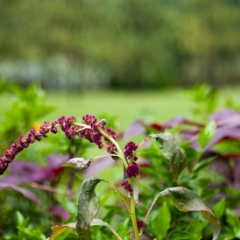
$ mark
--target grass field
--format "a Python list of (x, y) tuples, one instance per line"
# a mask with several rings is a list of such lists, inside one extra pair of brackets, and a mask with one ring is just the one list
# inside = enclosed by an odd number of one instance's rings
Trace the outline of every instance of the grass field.
[[(189, 115), (191, 108), (195, 105), (185, 98), (183, 94), (183, 90), (179, 90), (169, 90), (149, 92), (134, 92), (114, 91), (84, 92), (78, 93), (51, 92), (47, 94), (46, 103), (55, 107), (55, 110), (43, 119), (38, 120), (41, 121), (48, 120), (54, 120), (63, 115), (69, 116), (72, 115), (80, 117), (87, 113), (91, 113), (97, 115), (106, 114), (110, 116), (117, 116), (120, 130), (125, 128), (134, 120), (138, 118), (159, 122), (165, 121), (173, 117), (180, 116), (184, 116)], [(225, 88), (220, 91), (222, 98), (227, 96), (232, 98), (236, 105), (240, 105), (240, 88), (235, 88), (229, 89)], [(0, 97), (0, 121), (4, 117), (3, 112), (11, 106), (11, 97), (6, 95)]]

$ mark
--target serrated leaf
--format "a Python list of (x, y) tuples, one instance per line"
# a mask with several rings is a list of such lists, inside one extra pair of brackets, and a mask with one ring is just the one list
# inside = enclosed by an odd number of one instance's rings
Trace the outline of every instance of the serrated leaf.
[(122, 239), (117, 233), (109, 224), (105, 222), (100, 219), (93, 219), (92, 223), (91, 221), (91, 226), (98, 226), (96, 225), (101, 226), (105, 226), (110, 229), (111, 232), (116, 236), (118, 240), (122, 240)]
[(184, 168), (186, 163), (186, 156), (184, 150), (179, 146), (174, 137), (171, 133), (165, 133), (161, 134), (151, 134), (150, 136), (156, 139), (163, 154), (171, 163), (173, 174), (173, 178), (175, 182)]
[(198, 137), (198, 141), (201, 147), (204, 148), (210, 141), (213, 137), (215, 133), (216, 127), (216, 126), (214, 121), (210, 121), (201, 131)]
[(103, 181), (103, 179), (92, 177), (90, 177), (83, 182), (80, 192), (78, 204), (77, 224), (76, 227), (77, 233), (78, 233), (81, 240), (89, 240), (91, 239), (90, 232), (90, 225), (92, 222), (97, 212), (99, 204), (98, 202), (98, 198), (95, 192), (95, 188), (98, 183), (102, 181)]
[(163, 239), (166, 237), (168, 229), (169, 229), (171, 220), (171, 215), (166, 202), (164, 202), (162, 206), (154, 217), (154, 218), (151, 219), (149, 223), (151, 230), (156, 237), (157, 235), (157, 239)]
[(195, 193), (190, 190), (183, 187), (174, 187), (172, 188), (168, 188), (163, 191), (158, 195), (161, 196), (170, 195), (173, 200), (174, 203), (178, 210), (185, 212), (192, 211), (197, 211), (202, 213), (212, 226), (213, 230), (213, 240), (216, 240), (218, 236), (220, 233), (220, 223), (215, 214), (212, 210), (209, 204), (203, 199)]

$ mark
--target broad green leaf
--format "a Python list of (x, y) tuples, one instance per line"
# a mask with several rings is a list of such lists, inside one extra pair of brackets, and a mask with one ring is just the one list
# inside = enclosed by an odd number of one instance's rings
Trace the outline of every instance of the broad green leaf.
[(169, 240), (197, 240), (199, 239), (197, 235), (197, 234), (191, 232), (185, 231), (184, 231), (177, 230), (173, 231), (169, 237)]
[(203, 229), (207, 226), (207, 221), (202, 221), (201, 222), (200, 217), (201, 216), (197, 215), (184, 230), (185, 231), (192, 233), (195, 236), (192, 236), (192, 240), (201, 240), (202, 238)]
[(228, 209), (226, 210), (227, 222), (232, 229), (233, 232), (235, 237), (238, 239), (240, 238), (240, 222), (239, 218), (232, 210)]
[(127, 217), (121, 221), (121, 224), (119, 224), (116, 226), (118, 234), (122, 237), (123, 240), (131, 240), (133, 239), (129, 237), (129, 235), (132, 229), (130, 227), (129, 229), (130, 219), (131, 218)]
[(28, 239), (45, 240), (46, 238), (47, 237), (43, 234), (42, 233), (40, 229), (36, 229), (30, 226), (26, 228), (27, 227), (19, 227), (17, 226), (18, 231), (19, 229), (18, 235), (20, 236), (24, 236), (28, 237)]
[(227, 199), (223, 198), (213, 207), (214, 212), (215, 212), (217, 217), (220, 218), (221, 218), (221, 217), (224, 213), (226, 205), (226, 200)]
[(98, 198), (95, 192), (95, 188), (98, 183), (104, 180), (102, 179), (97, 178), (93, 177), (90, 177), (83, 182), (80, 192), (78, 203), (77, 226), (76, 224), (76, 228), (77, 232), (78, 233), (81, 240), (89, 240), (91, 239), (90, 232), (90, 225), (92, 222), (97, 212), (99, 204), (98, 202)]
[(23, 215), (18, 211), (16, 213), (16, 217), (17, 225), (20, 226), (24, 227), (27, 226), (27, 225), (29, 218), (27, 218), (25, 219)]
[(173, 174), (173, 178), (175, 182), (182, 171), (184, 169), (186, 162), (186, 156), (184, 150), (179, 146), (174, 137), (171, 133), (164, 133), (162, 134), (151, 134), (150, 136), (156, 139), (163, 154), (171, 163)]
[(170, 188), (166, 189), (160, 193), (159, 192), (159, 197), (161, 196), (170, 195), (173, 200), (174, 203), (178, 210), (185, 212), (192, 211), (197, 211), (202, 213), (212, 226), (213, 230), (213, 240), (217, 239), (217, 238), (220, 233), (220, 223), (215, 214), (207, 202), (195, 193), (183, 187), (172, 187), (174, 188)]
[(208, 166), (209, 166), (210, 163), (215, 160), (215, 157), (212, 157), (206, 160), (203, 160), (194, 165), (193, 169), (192, 170), (193, 173), (195, 174), (201, 170), (202, 169)]
[(92, 223), (91, 221), (91, 226), (97, 226), (95, 225), (101, 226), (105, 226), (110, 229), (111, 232), (116, 236), (118, 240), (122, 240), (122, 239), (117, 233), (109, 224), (105, 222), (100, 219), (93, 219)]
[(158, 240), (163, 239), (166, 237), (168, 229), (169, 229), (171, 220), (171, 215), (166, 202), (164, 202), (162, 206), (157, 213), (149, 222), (150, 228), (152, 232), (157, 238)]
[(201, 131), (198, 137), (198, 141), (201, 147), (204, 148), (213, 137), (215, 133), (216, 127), (216, 126), (214, 121), (210, 121)]

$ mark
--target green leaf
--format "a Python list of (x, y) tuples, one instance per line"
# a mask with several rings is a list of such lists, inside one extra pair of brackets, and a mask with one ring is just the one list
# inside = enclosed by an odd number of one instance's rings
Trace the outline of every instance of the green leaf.
[(202, 160), (196, 164), (194, 166), (192, 170), (192, 171), (194, 174), (194, 175), (201, 170), (206, 167), (209, 166), (210, 163), (216, 159), (215, 157), (212, 157), (206, 160)]
[(175, 239), (180, 240), (198, 240), (198, 236), (195, 235), (197, 234), (185, 231), (176, 230), (174, 231), (173, 231), (169, 237), (169, 240), (177, 240)]
[(98, 198), (95, 192), (95, 188), (98, 183), (102, 181), (103, 181), (103, 179), (92, 177), (90, 177), (83, 182), (80, 192), (78, 204), (77, 224), (76, 227), (77, 233), (78, 233), (81, 240), (89, 240), (91, 239), (90, 232), (90, 225), (92, 222), (97, 212), (99, 204), (98, 202)]
[(26, 227), (27, 226), (29, 221), (29, 217), (24, 218), (24, 216), (18, 211), (17, 210), (16, 215), (17, 226), (22, 227)]
[(164, 202), (162, 206), (156, 214), (149, 222), (150, 228), (152, 232), (157, 238), (158, 240), (163, 239), (166, 237), (168, 229), (169, 229), (171, 220), (171, 215), (166, 202)]
[(46, 236), (42, 234), (42, 233), (40, 229), (36, 229), (32, 227), (29, 226), (28, 228), (24, 227), (21, 227), (17, 226), (17, 228), (19, 231), (18, 235), (22, 237), (21, 240), (23, 237), (21, 236), (25, 236), (29, 238), (27, 239), (43, 240), (47, 239), (46, 238)]
[(198, 141), (201, 147), (204, 148), (209, 142), (213, 137), (215, 133), (216, 127), (215, 123), (214, 121), (210, 121), (201, 131), (198, 137)]
[(193, 240), (201, 240), (203, 236), (202, 237), (203, 230), (206, 226), (207, 225), (207, 221), (202, 221), (201, 222), (200, 217), (198, 214), (190, 223), (186, 228), (187, 229), (183, 230), (193, 234), (192, 239)]
[(226, 211), (227, 220), (226, 218), (227, 222), (232, 229), (235, 237), (239, 239), (240, 237), (240, 222), (239, 218), (232, 210), (228, 209)]
[(186, 156), (184, 150), (179, 146), (174, 137), (171, 133), (164, 133), (162, 134), (152, 134), (149, 136), (156, 138), (156, 139), (163, 154), (171, 163), (173, 174), (173, 178), (175, 182), (184, 168), (186, 163)]
[(220, 223), (215, 214), (207, 202), (195, 193), (183, 187), (172, 187), (174, 188), (170, 188), (166, 189), (160, 193), (159, 192), (159, 197), (161, 196), (170, 195), (173, 200), (174, 203), (178, 210), (185, 212), (192, 211), (197, 211), (202, 213), (212, 226), (213, 230), (213, 240), (217, 239), (217, 238), (220, 233)]
[(118, 240), (122, 240), (122, 239), (117, 233), (109, 224), (105, 222), (100, 219), (93, 219), (92, 223), (91, 221), (91, 226), (97, 226), (95, 225), (101, 226), (105, 226), (110, 229), (111, 232), (116, 236)]
[(223, 198), (213, 207), (214, 212), (215, 212), (217, 217), (220, 218), (221, 218), (221, 217), (224, 213), (226, 205), (226, 200), (227, 199)]

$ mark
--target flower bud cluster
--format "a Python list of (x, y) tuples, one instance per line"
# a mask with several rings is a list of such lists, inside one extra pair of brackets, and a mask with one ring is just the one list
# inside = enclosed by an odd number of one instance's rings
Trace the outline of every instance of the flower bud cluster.
[(125, 147), (124, 155), (125, 157), (128, 161), (128, 166), (125, 171), (127, 179), (128, 178), (137, 177), (139, 174), (140, 167), (139, 166), (136, 162), (138, 158), (135, 156), (135, 152), (138, 147), (134, 142), (130, 142), (126, 144)]
[[(136, 157), (135, 152), (137, 150), (138, 146), (133, 142), (128, 142), (125, 146), (124, 155), (128, 162), (128, 165), (125, 170), (125, 174), (128, 179), (130, 178), (137, 177), (140, 173), (140, 168), (138, 164), (136, 162), (138, 158)], [(130, 181), (125, 181), (120, 185), (123, 186), (126, 191), (131, 194), (133, 193), (133, 190), (131, 184), (128, 182)]]
[(75, 118), (74, 116), (69, 117), (61, 116), (57, 121), (49, 122), (44, 122), (44, 124), (40, 126), (39, 130), (32, 129), (28, 132), (26, 136), (21, 136), (11, 145), (10, 149), (8, 149), (4, 152), (4, 156), (0, 158), (0, 175), (7, 169), (9, 163), (11, 163), (17, 154), (25, 148), (36, 141), (40, 141), (43, 137), (47, 137), (47, 133), (51, 132), (55, 134), (58, 132), (58, 128), (60, 127), (67, 137), (71, 139), (75, 136), (79, 136), (85, 138), (94, 143), (100, 148), (104, 147), (103, 146), (103, 139), (102, 135), (99, 130), (99, 128), (103, 129), (106, 133), (110, 135), (111, 137), (116, 138), (117, 134), (111, 129), (105, 127), (106, 121), (101, 121), (97, 124), (97, 119), (94, 115), (88, 114), (82, 117), (82, 123), (78, 124), (74, 124)]

